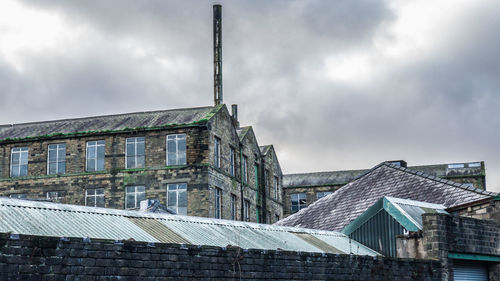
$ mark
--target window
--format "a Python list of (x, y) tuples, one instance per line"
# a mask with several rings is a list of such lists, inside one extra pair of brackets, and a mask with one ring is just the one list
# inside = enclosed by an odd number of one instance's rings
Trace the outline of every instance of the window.
[(127, 209), (132, 209), (141, 207), (140, 206), (140, 201), (144, 200), (146, 199), (145, 194), (145, 187), (143, 186), (127, 186), (126, 189), (125, 205)]
[(187, 183), (181, 183), (177, 184), (167, 184), (167, 207), (173, 209), (177, 214), (182, 215), (187, 215)]
[(294, 213), (306, 207), (306, 194), (304, 193), (293, 193), (295, 194), (291, 194), (291, 212)]
[(66, 153), (66, 144), (52, 144), (48, 145), (48, 158), (47, 173), (48, 175), (55, 174), (64, 174), (66, 169), (66, 163), (65, 159)]
[(236, 215), (237, 207), (236, 203), (237, 201), (237, 197), (233, 194), (231, 194), (231, 218), (232, 220), (236, 220), (237, 216)]
[(248, 200), (244, 200), (244, 208), (243, 212), (244, 217), (244, 221), (249, 221), (249, 217), (250, 203)]
[(317, 192), (316, 195), (317, 199), (320, 199), (332, 193), (331, 191), (327, 191), (325, 192)]
[(25, 193), (20, 193), (16, 194), (11, 194), (10, 193), (9, 198), (16, 199), (27, 199), (27, 194)]
[(230, 147), (230, 174), (231, 176), (235, 176), (235, 152), (234, 148)]
[(85, 204), (86, 206), (99, 207), (104, 207), (105, 203), (104, 196), (104, 188), (96, 188), (92, 189), (87, 189), (86, 191)]
[(63, 198), (65, 194), (65, 192), (61, 191), (50, 191), (46, 193), (46, 197), (48, 201), (49, 200), (53, 202), (60, 202)]
[(222, 200), (221, 196), (222, 194), (222, 190), (219, 188), (215, 188), (215, 218), (220, 219), (221, 217), (221, 206)]
[(247, 165), (248, 160), (246, 156), (244, 155), (243, 154), (242, 169), (242, 181), (245, 185), (248, 181), (248, 176)]
[(270, 170), (266, 169), (264, 171), (264, 181), (265, 187), (264, 187), (267, 193), (268, 190), (270, 190), (269, 179), (269, 171)]
[(470, 168), (477, 167), (481, 167), (481, 163), (479, 162), (475, 162), (473, 163), (469, 163), (468, 166)]
[(145, 152), (144, 154), (145, 149), (144, 145), (145, 145), (145, 137), (137, 137), (133, 138), (126, 138), (126, 169), (137, 168), (143, 168), (144, 166)]
[(99, 140), (101, 141), (91, 141), (87, 142), (86, 147), (86, 170), (89, 171), (103, 171), (104, 169), (105, 146), (105, 141), (103, 140)]
[(220, 139), (217, 137), (215, 137), (214, 150), (214, 164), (216, 168), (220, 168)]
[(464, 164), (448, 164), (448, 169), (453, 169), (464, 168)]
[(462, 185), (466, 187), (473, 188), (474, 187), (473, 183), (463, 183)]
[(254, 175), (255, 187), (258, 188), (259, 186), (259, 176), (258, 172), (259, 168), (258, 164), (254, 164)]
[(274, 176), (274, 198), (277, 200), (279, 200), (279, 178), (276, 176)]
[(186, 165), (186, 134), (176, 134), (174, 135), (167, 135), (167, 165)]
[(11, 167), (10, 176), (13, 177), (27, 176), (28, 166), (28, 148), (26, 147), (19, 147), (15, 148), (12, 148), (11, 153)]
[(278, 222), (280, 220), (280, 216), (277, 214), (275, 214), (275, 222)]

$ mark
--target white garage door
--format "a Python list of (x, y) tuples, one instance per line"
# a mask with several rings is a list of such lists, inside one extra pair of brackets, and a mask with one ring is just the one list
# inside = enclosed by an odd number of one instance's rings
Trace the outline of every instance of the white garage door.
[(453, 260), (453, 264), (454, 278), (455, 281), (488, 281), (488, 269), (486, 263), (468, 261), (458, 260)]

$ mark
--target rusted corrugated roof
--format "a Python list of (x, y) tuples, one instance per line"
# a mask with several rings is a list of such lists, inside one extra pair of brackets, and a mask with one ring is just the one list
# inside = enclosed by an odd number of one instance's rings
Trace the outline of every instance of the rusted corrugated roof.
[[(0, 197), (0, 232), (18, 234), (63, 237), (88, 237), (92, 239), (101, 239), (122, 240), (133, 239), (137, 241), (203, 245), (225, 247), (230, 245), (244, 248), (314, 252), (339, 253), (375, 256), (376, 252), (352, 240), (343, 234), (336, 232), (267, 225), (252, 223), (175, 215), (99, 208), (4, 198)], [(356, 245), (350, 249), (349, 245)]]

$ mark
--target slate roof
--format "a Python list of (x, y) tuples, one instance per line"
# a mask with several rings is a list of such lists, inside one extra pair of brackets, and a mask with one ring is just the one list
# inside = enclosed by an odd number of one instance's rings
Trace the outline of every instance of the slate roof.
[[(283, 176), (283, 187), (286, 188), (302, 187), (328, 185), (343, 185), (348, 183), (370, 170), (368, 169), (364, 169), (362, 170), (356, 170), (334, 171), (307, 173), (287, 174)], [(468, 163), (441, 164), (433, 165), (408, 166), (409, 169), (423, 172), (427, 174), (443, 178), (449, 178), (467, 176), (484, 176), (484, 162), (472, 162)]]
[(382, 197), (388, 196), (445, 205), (443, 206), (450, 207), (497, 195), (494, 193), (469, 187), (447, 180), (383, 162), (348, 184), (342, 187), (333, 193), (315, 202), (306, 208), (276, 223), (277, 225), (281, 225), (337, 231), (341, 230), (365, 211)]
[(351, 254), (376, 256), (376, 252), (350, 239), (344, 234), (337, 232), (305, 229), (234, 221), (146, 212), (89, 207), (54, 203), (12, 199), (0, 197), (0, 233), (4, 233), (58, 237), (68, 237), (113, 240), (127, 240), (131, 238), (137, 241), (156, 243), (167, 243), (201, 245), (224, 247), (230, 245), (248, 249), (258, 249), (298, 251), (343, 254)]
[(176, 109), (122, 114), (59, 120), (16, 124), (0, 125), (0, 140), (11, 139), (19, 139), (44, 136), (55, 136), (65, 134), (118, 131), (130, 129), (155, 128), (169, 126), (178, 126), (198, 123), (209, 120), (221, 107), (216, 107), (210, 106), (206, 107)]

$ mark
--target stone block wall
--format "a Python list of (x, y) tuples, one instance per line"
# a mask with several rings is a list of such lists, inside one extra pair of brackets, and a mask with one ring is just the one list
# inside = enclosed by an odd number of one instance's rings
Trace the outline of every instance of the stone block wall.
[(500, 224), (494, 221), (488, 220), (482, 220), (454, 215), (440, 214), (422, 214), (423, 222), (423, 229), (420, 233), (416, 233), (412, 236), (397, 238), (398, 257), (412, 258), (419, 257), (440, 260), (443, 265), (443, 280), (453, 280), (453, 259), (449, 257), (449, 253), (456, 254), (463, 254), (464, 256), (479, 255), (486, 259), (490, 258), (489, 269), (490, 275), (494, 277), (489, 280), (494, 281), (500, 280), (500, 276), (493, 273), (498, 272), (500, 264), (493, 260), (500, 258)]
[(334, 192), (344, 185), (340, 185), (317, 186), (301, 187), (292, 187), (284, 188), (284, 194), (283, 198), (284, 198), (283, 202), (284, 218), (292, 214), (291, 209), (291, 194), (298, 193), (306, 193), (306, 198), (307, 206), (313, 203), (317, 200), (317, 192), (322, 192), (329, 191)]
[(500, 197), (496, 196), (498, 197), (486, 200), (482, 200), (480, 202), (466, 206), (453, 208), (447, 211), (460, 215), (459, 216), (469, 217), (478, 219), (489, 220), (493, 220), (500, 223)]
[(364, 256), (257, 250), (245, 250), (238, 248), (221, 248), (215, 247), (169, 244), (150, 244), (139, 242), (84, 241), (80, 238), (64, 239), (53, 237), (27, 236), (15, 236), (11, 237), (7, 234), (0, 234), (0, 280), (85, 280), (92, 281), (131, 280), (270, 280), (396, 280), (401, 281), (420, 280), (424, 281), (441, 280), (441, 267), (439, 261), (400, 259)]

